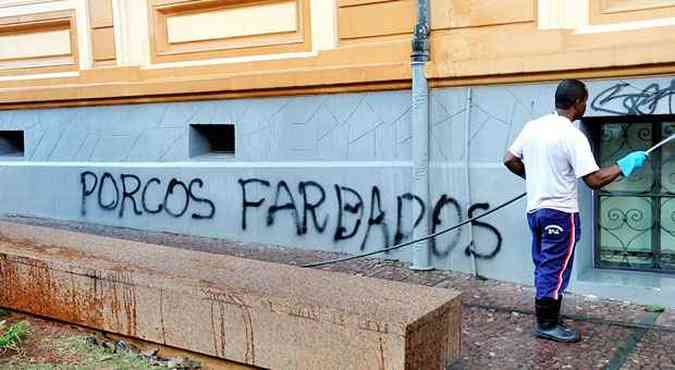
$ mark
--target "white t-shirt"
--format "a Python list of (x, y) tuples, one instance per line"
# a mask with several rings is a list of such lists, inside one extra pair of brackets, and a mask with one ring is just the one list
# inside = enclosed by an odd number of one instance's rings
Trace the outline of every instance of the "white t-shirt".
[(525, 126), (510, 148), (510, 152), (524, 161), (526, 176), (526, 186), (528, 195), (527, 210), (529, 212), (542, 208), (550, 208), (571, 213), (578, 212), (577, 180), (599, 169), (591, 150), (588, 140), (582, 132), (574, 126), (568, 118), (554, 114), (550, 114), (529, 122)]

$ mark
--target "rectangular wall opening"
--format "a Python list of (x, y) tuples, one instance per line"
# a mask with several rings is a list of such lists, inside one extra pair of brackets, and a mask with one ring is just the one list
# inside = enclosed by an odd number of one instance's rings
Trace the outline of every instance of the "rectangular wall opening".
[(234, 159), (236, 146), (235, 143), (235, 125), (231, 124), (190, 124), (189, 143), (189, 157), (195, 159)]
[[(647, 164), (628, 178), (623, 178), (595, 192), (594, 201), (595, 229), (595, 267), (603, 268), (675, 273), (675, 142), (665, 145), (650, 154)], [(609, 166), (630, 152), (640, 150), (646, 150), (662, 140), (675, 133), (675, 115), (598, 117), (584, 120), (585, 127), (590, 134), (598, 162), (601, 167)]]
[(24, 143), (24, 130), (2, 130), (0, 133), (0, 157), (23, 157), (25, 148)]

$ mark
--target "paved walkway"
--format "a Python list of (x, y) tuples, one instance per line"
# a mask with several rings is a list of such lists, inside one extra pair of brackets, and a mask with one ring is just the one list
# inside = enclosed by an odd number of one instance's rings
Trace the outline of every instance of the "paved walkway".
[[(372, 259), (361, 259), (326, 267), (322, 269), (442, 288), (453, 288), (463, 292), (465, 305), (463, 360), (452, 369), (675, 369), (675, 309), (662, 312), (649, 312), (644, 306), (621, 302), (574, 295), (566, 296), (563, 312), (570, 324), (580, 329), (584, 339), (578, 344), (561, 344), (535, 339), (532, 334), (533, 316), (533, 291), (531, 287), (488, 280), (476, 280), (470, 275), (445, 271), (413, 272), (400, 262)], [(236, 242), (166, 233), (160, 233), (76, 223), (66, 223), (40, 219), (11, 218), (6, 221), (27, 223), (120, 238), (281, 263), (298, 265), (342, 256), (334, 253), (303, 250), (270, 245)]]

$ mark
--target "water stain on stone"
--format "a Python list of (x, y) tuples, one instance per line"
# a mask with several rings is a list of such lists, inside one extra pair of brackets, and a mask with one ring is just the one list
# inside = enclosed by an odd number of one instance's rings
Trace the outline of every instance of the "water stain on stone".
[(117, 331), (126, 333), (129, 336), (136, 336), (137, 328), (136, 293), (130, 274), (123, 272), (115, 272), (107, 282), (110, 293), (110, 305), (112, 317)]
[(52, 255), (57, 255), (68, 260), (77, 260), (86, 257), (86, 255), (80, 251), (75, 250), (56, 245), (39, 243), (31, 239), (19, 238), (12, 238), (0, 232), (0, 243), (7, 243), (14, 247), (18, 247), (26, 251), (37, 252)]
[(212, 338), (214, 346), (214, 353), (222, 357), (225, 357), (226, 347), (225, 313), (225, 304), (219, 301), (211, 300), (210, 303), (210, 312), (211, 326)]
[(255, 364), (255, 342), (252, 316), (250, 308), (241, 298), (235, 294), (226, 294), (230, 301), (235, 303), (239, 308), (241, 313), (243, 326), (244, 326), (244, 332), (246, 348), (244, 358), (244, 362), (250, 364)]
[[(87, 288), (79, 287), (76, 281), (80, 277), (64, 272), (55, 272), (44, 262), (26, 258), (0, 254), (0, 306), (49, 317), (60, 320), (95, 327), (101, 327), (104, 322), (103, 310), (105, 302), (96, 282), (92, 284)], [(58, 280), (53, 277), (54, 273), (63, 274)]]
[[(211, 323), (214, 346), (217, 355), (218, 351), (218, 345), (219, 339), (222, 346), (220, 353), (224, 353), (225, 337), (225, 330), (224, 326), (225, 316), (225, 306), (236, 306), (240, 311), (241, 317), (241, 321), (244, 331), (244, 341), (245, 345), (243, 362), (250, 364), (255, 363), (255, 340), (252, 315), (250, 305), (246, 304), (239, 295), (231, 292), (226, 292), (213, 287), (209, 287), (202, 290), (201, 291), (205, 298), (211, 302)], [(218, 338), (218, 333), (215, 315), (215, 304), (218, 304), (220, 316), (220, 338)], [(203, 282), (209, 286), (208, 282)]]
[[(114, 328), (131, 336), (136, 334), (137, 319), (136, 314), (136, 297), (135, 288), (127, 271), (116, 272), (109, 276), (104, 276), (96, 270), (68, 271), (56, 265), (52, 266), (46, 262), (34, 258), (2, 254), (0, 260), (0, 305), (5, 307), (92, 327), (105, 328), (109, 320)], [(72, 261), (82, 261), (88, 258), (84, 253), (72, 249), (23, 238), (12, 238), (0, 232), (0, 243), (5, 243), (16, 249), (30, 253), (51, 256), (58, 256), (59, 260)], [(111, 314), (107, 321), (105, 311), (109, 306)]]
[(160, 312), (161, 328), (163, 344), (167, 345), (166, 344), (166, 328), (164, 316), (164, 289), (160, 289)]
[(379, 360), (380, 370), (386, 370), (385, 363), (385, 359), (383, 343), (383, 338), (381, 337), (379, 337), (379, 356), (380, 354)]

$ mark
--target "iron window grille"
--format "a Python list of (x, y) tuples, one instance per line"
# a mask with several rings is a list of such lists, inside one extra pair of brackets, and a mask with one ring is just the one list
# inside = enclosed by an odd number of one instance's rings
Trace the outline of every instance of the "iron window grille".
[[(675, 273), (675, 146), (671, 144), (652, 152), (645, 166), (629, 178), (623, 178), (594, 193), (595, 211), (595, 266), (603, 268)], [(637, 150), (645, 150), (667, 137), (675, 133), (675, 116), (630, 116), (603, 118), (595, 118), (584, 120), (584, 126), (591, 137), (598, 164), (602, 167), (609, 166), (628, 153)]]

